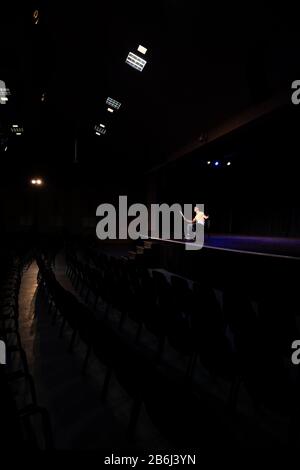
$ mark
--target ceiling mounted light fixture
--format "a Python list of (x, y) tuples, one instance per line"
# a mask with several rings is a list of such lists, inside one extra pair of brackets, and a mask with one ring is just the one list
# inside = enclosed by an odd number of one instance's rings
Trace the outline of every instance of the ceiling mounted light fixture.
[(143, 59), (137, 55), (131, 52), (130, 51), (126, 59), (126, 63), (135, 69), (141, 72), (142, 72), (147, 62), (147, 61)]
[(11, 94), (9, 88), (7, 88), (5, 82), (2, 80), (0, 80), (0, 104), (6, 104), (6, 103), (8, 100), (8, 96)]
[(106, 100), (106, 104), (108, 104), (111, 108), (118, 109), (120, 108), (121, 104), (121, 103), (114, 99), (110, 97), (109, 96)]
[(40, 19), (39, 14), (39, 10), (36, 9), (33, 13), (33, 20), (34, 24), (38, 25), (36, 24), (38, 24)]
[(102, 135), (106, 134), (106, 129), (104, 125), (102, 124), (98, 125), (100, 126), (96, 125), (94, 128), (97, 135), (104, 134)]

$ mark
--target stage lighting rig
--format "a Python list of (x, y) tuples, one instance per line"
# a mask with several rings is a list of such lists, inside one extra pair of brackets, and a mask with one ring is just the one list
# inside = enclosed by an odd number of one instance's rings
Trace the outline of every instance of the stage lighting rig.
[(39, 187), (43, 185), (44, 183), (42, 179), (40, 178), (33, 178), (32, 180), (31, 178), (30, 184), (33, 186), (37, 186)]
[(25, 132), (24, 131), (23, 127), (17, 124), (13, 124), (11, 127), (11, 133), (14, 135), (20, 136), (21, 135)]
[(34, 11), (32, 15), (33, 21), (33, 22), (35, 25), (39, 24), (40, 20), (40, 14), (38, 9), (34, 10)]
[(102, 135), (106, 134), (106, 126), (104, 124), (100, 123), (99, 125), (95, 125), (94, 129), (96, 134), (97, 135), (101, 135), (102, 133)]
[(141, 72), (142, 72), (147, 62), (147, 61), (143, 59), (134, 53), (130, 51), (126, 59), (126, 63), (135, 69)]

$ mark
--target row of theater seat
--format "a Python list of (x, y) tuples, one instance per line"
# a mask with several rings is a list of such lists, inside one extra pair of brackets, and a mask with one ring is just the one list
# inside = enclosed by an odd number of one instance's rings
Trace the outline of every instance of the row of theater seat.
[(154, 270), (150, 271), (127, 260), (110, 257), (104, 254), (98, 255), (96, 265), (84, 262), (72, 249), (67, 254), (67, 272), (73, 284), (85, 302), (89, 302), (95, 310), (100, 300), (105, 306), (107, 320), (111, 309), (120, 311), (119, 331), (122, 331), (125, 319), (129, 318), (137, 323), (136, 345), (141, 341), (142, 331), (148, 330), (156, 335), (158, 347), (156, 360), (163, 358), (163, 348), (166, 341), (177, 350), (190, 358), (187, 373), (191, 377), (197, 360), (215, 378), (221, 378), (230, 382), (229, 404), (234, 410), (238, 401), (238, 391), (241, 383), (252, 399), (254, 409), (266, 408), (270, 411), (288, 417), (290, 434), (295, 436), (294, 429), (299, 417), (297, 394), (299, 390), (299, 380), (290, 360), (292, 341), (298, 336), (297, 323), (297, 303), (279, 294), (263, 297), (255, 306), (245, 290), (234, 286), (228, 287), (222, 294), (222, 302), (217, 301), (215, 290), (204, 282), (191, 284), (177, 276), (171, 276), (169, 281), (162, 272)]
[(199, 447), (199, 442), (201, 446), (230, 445), (237, 445), (236, 430), (231, 428), (231, 409), (200, 390), (196, 390), (190, 382), (169, 372), (150, 354), (136, 344), (129, 341), (122, 332), (115, 329), (105, 317), (101, 318), (97, 317), (91, 309), (63, 287), (57, 280), (51, 268), (43, 258), (37, 260), (39, 268), (39, 285), (48, 301), (54, 324), (60, 321), (58, 334), (61, 336), (68, 325), (72, 332), (68, 348), (71, 352), (76, 344), (76, 337), (85, 347), (85, 355), (82, 359), (82, 373), (86, 375), (91, 354), (107, 368), (101, 395), (102, 400), (108, 399), (111, 376), (114, 375), (119, 384), (132, 399), (132, 405), (129, 423), (129, 435), (133, 436), (138, 424), (139, 413), (143, 404), (152, 422), (172, 443), (182, 447), (195, 446)]
[(36, 393), (33, 379), (29, 371), (26, 354), (22, 346), (22, 342), (19, 330), (19, 293), (23, 269), (27, 266), (28, 258), (8, 257), (1, 264), (0, 310), (0, 339), (5, 346), (1, 351), (5, 352), (0, 369), (0, 414), (1, 418), (0, 435), (1, 449), (5, 450), (49, 449), (53, 447), (52, 431), (48, 414), (45, 409), (37, 405)]

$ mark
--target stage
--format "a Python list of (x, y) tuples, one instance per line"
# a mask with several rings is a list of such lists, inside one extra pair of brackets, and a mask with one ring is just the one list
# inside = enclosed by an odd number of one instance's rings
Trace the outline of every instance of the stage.
[(211, 234), (205, 237), (203, 248), (193, 250), (187, 249), (187, 245), (196, 243), (194, 242), (175, 240), (167, 240), (151, 237), (144, 241), (144, 246), (141, 251), (142, 257), (148, 266), (160, 268), (182, 275), (190, 279), (198, 280), (202, 282), (209, 278), (216, 285), (223, 286), (234, 278), (236, 284), (263, 286), (268, 283), (271, 289), (282, 286), (287, 283), (293, 284), (298, 277), (300, 254), (300, 239), (255, 236)]
[(229, 250), (245, 253), (269, 256), (280, 256), (296, 258), (300, 258), (300, 239), (277, 237), (250, 236), (242, 235), (219, 235), (214, 234), (205, 237), (204, 247), (212, 249)]
[(161, 242), (184, 246), (186, 247), (191, 244), (195, 246), (195, 250), (197, 252), (196, 246), (203, 249), (216, 250), (228, 252), (233, 252), (252, 255), (276, 257), (300, 259), (300, 239), (296, 238), (272, 237), (238, 235), (216, 234), (212, 234), (205, 237), (203, 248), (195, 242), (180, 240), (165, 239), (154, 237), (150, 237), (147, 239), (156, 242)]

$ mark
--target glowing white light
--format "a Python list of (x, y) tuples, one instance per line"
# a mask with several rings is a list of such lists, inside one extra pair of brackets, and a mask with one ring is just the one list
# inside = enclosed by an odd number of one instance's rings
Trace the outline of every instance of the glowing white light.
[(141, 45), (138, 46), (138, 51), (142, 53), (142, 54), (146, 54), (147, 50), (148, 49)]
[(37, 185), (41, 185), (42, 184), (42, 180), (41, 179), (37, 179), (36, 182)]
[(143, 59), (141, 58), (137, 55), (131, 52), (130, 51), (127, 57), (126, 62), (126, 63), (137, 70), (141, 72), (144, 68), (147, 62)]
[(2, 80), (0, 80), (0, 102), (1, 104), (5, 104), (8, 100), (8, 96), (11, 94), (9, 89), (6, 86), (5, 82)]
[(120, 108), (121, 104), (121, 103), (114, 99), (110, 97), (108, 97), (106, 101), (106, 105), (107, 104), (113, 108), (118, 109)]
[(24, 132), (24, 128), (20, 125), (14, 124), (11, 127), (11, 132), (16, 135), (20, 135)]
[(108, 107), (107, 110), (108, 112), (112, 113), (115, 111), (113, 109)]
[(94, 129), (97, 135), (104, 134), (102, 135), (106, 134), (106, 128), (104, 124), (98, 124), (100, 125), (96, 125), (95, 124)]
[(231, 164), (230, 160), (228, 163), (227, 161), (227, 166), (230, 166)]
[(31, 181), (31, 185), (32, 184), (34, 185), (38, 183), (37, 182), (35, 179), (32, 179)]
[(207, 161), (207, 164), (210, 165), (211, 163), (211, 161)]

